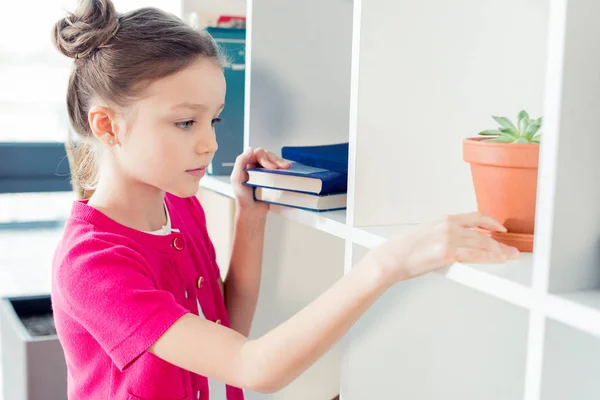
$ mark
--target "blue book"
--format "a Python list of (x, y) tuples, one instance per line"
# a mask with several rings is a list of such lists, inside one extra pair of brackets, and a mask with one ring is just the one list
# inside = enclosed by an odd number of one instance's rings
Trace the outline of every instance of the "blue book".
[(307, 165), (341, 173), (348, 174), (348, 158), (349, 142), (335, 144), (311, 146), (286, 146), (282, 147), (281, 154), (282, 158)]
[(347, 175), (342, 173), (331, 171), (321, 168), (314, 167), (295, 162), (291, 162), (290, 168), (286, 169), (247, 168), (249, 179), (245, 184), (249, 186), (271, 188), (320, 195), (336, 193), (345, 193), (347, 190)]
[(296, 208), (310, 211), (319, 212), (341, 210), (346, 208), (347, 197), (347, 193), (335, 193), (323, 195), (319, 195), (278, 189), (265, 187), (253, 187), (254, 197), (256, 201)]

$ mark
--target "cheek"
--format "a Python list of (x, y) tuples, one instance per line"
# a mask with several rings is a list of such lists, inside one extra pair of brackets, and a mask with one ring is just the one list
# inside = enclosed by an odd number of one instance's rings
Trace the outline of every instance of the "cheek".
[(177, 132), (173, 133), (146, 126), (148, 127), (141, 127), (134, 132), (131, 132), (131, 137), (127, 144), (127, 155), (124, 161), (129, 164), (130, 170), (135, 170), (137, 174), (159, 176), (168, 171), (167, 166), (176, 165), (181, 162), (181, 156), (178, 141), (176, 137)]

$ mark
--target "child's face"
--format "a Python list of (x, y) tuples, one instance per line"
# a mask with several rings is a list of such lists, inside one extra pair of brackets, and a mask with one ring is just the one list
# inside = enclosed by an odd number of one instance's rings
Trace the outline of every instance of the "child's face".
[(126, 120), (126, 136), (122, 139), (123, 156), (119, 162), (125, 173), (139, 181), (182, 197), (194, 196), (197, 192), (200, 178), (211, 161), (217, 149), (214, 127), (224, 106), (226, 87), (224, 76), (219, 66), (212, 60), (200, 59), (182, 71), (152, 83), (143, 97), (134, 104)]

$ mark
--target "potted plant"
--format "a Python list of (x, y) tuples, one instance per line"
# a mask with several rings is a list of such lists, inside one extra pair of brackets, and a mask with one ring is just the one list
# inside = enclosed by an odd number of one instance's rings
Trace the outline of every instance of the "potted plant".
[(481, 131), (478, 137), (466, 138), (463, 142), (463, 160), (469, 164), (475, 192), (478, 210), (496, 219), (508, 229), (506, 233), (484, 231), (500, 242), (516, 247), (522, 252), (532, 252), (536, 206), (539, 150), (541, 135), (542, 118), (531, 119), (525, 110), (518, 113), (516, 125), (507, 117), (492, 117), (500, 126), (496, 129)]

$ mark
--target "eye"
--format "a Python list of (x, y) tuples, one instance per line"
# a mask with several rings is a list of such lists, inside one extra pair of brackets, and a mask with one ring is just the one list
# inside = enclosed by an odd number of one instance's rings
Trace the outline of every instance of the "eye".
[(211, 125), (214, 127), (217, 124), (222, 122), (222, 119), (220, 118), (216, 118), (211, 121)]
[(193, 120), (186, 120), (188, 121), (184, 121), (176, 123), (175, 125), (180, 128), (186, 130), (192, 127), (195, 123), (195, 121)]

